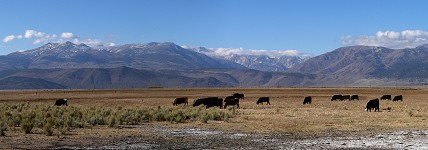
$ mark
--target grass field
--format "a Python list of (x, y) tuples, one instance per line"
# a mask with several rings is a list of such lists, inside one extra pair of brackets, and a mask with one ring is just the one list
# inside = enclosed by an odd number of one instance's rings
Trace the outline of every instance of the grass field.
[[(47, 107), (53, 105), (58, 98), (69, 98), (69, 107), (78, 108), (84, 111), (95, 108), (118, 110), (119, 106), (122, 109), (150, 109), (155, 112), (158, 108), (169, 109), (179, 109), (183, 111), (191, 111), (202, 107), (191, 107), (194, 99), (212, 96), (225, 97), (237, 92), (245, 94), (245, 99), (240, 102), (241, 109), (218, 110), (218, 108), (210, 108), (210, 110), (232, 113), (225, 119), (217, 119), (206, 122), (199, 119), (191, 119), (179, 122), (173, 121), (167, 121), (149, 120), (138, 124), (148, 123), (163, 126), (208, 128), (218, 130), (265, 133), (286, 133), (308, 135), (315, 135), (330, 132), (337, 132), (353, 134), (362, 134), (387, 131), (398, 131), (412, 129), (428, 129), (428, 89), (372, 88), (281, 88), (259, 89), (167, 89), (158, 88), (152, 89), (104, 90), (62, 90), (40, 91), (0, 91), (0, 104), (4, 105), (11, 104), (18, 104), (34, 106), (43, 106)], [(99, 136), (107, 139), (113, 135), (117, 138), (133, 135), (140, 133), (129, 129), (122, 129), (119, 133), (116, 128), (105, 125), (93, 127), (87, 128), (68, 129), (68, 134), (62, 135), (55, 130), (52, 137), (48, 137), (42, 132), (43, 128), (33, 130), (30, 135), (19, 129), (7, 129), (5, 137), (0, 137), (0, 141), (4, 142), (12, 139), (17, 141), (29, 139), (44, 139), (48, 141), (62, 136), (68, 138), (79, 138), (84, 139), (91, 136)], [(366, 112), (364, 108), (368, 100), (380, 97), (385, 94), (396, 95), (403, 95), (404, 102), (380, 101), (380, 112)], [(330, 101), (331, 96), (335, 94), (357, 94), (361, 97), (359, 101)], [(177, 97), (189, 96), (189, 106), (172, 106), (173, 100)], [(256, 105), (257, 98), (269, 95), (271, 105)], [(312, 96), (312, 104), (304, 105), (302, 103), (305, 96)], [(386, 110), (389, 106), (392, 110)]]

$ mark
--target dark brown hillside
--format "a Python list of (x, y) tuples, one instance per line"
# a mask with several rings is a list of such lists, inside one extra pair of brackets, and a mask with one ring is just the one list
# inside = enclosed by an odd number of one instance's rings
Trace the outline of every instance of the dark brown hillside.
[(290, 72), (311, 73), (320, 76), (324, 76), (324, 78), (317, 80), (327, 83), (331, 83), (340, 82), (342, 85), (345, 81), (349, 84), (364, 79), (374, 80), (399, 80), (403, 82), (414, 82), (425, 79), (428, 75), (428, 46), (424, 45), (415, 48), (399, 49), (390, 49), (382, 47), (364, 46), (359, 46), (343, 47), (327, 53), (312, 58), (302, 63), (295, 66), (289, 70)]

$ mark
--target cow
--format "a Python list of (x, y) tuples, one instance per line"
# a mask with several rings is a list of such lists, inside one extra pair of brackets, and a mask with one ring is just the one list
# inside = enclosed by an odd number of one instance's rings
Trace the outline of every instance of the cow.
[(257, 100), (257, 104), (261, 104), (259, 103), (263, 104), (263, 102), (267, 102), (268, 106), (269, 104), (270, 106), (269, 97), (261, 97)]
[(340, 100), (351, 100), (351, 96), (349, 95), (342, 95), (342, 99)]
[(375, 98), (377, 99), (373, 99), (368, 102), (365, 108), (366, 111), (371, 111), (372, 108), (374, 108), (375, 113), (377, 109), (378, 113), (379, 111), (379, 99)]
[(233, 96), (227, 96), (224, 101), (226, 102), (226, 101), (237, 98)]
[(350, 99), (351, 100), (359, 100), (359, 96), (357, 95), (352, 95)]
[(176, 98), (173, 103), (173, 107), (174, 106), (181, 104), (188, 105), (188, 97), (178, 97), (180, 98)]
[(206, 108), (214, 107), (215, 106), (219, 106), (220, 110), (222, 108), (223, 104), (223, 99), (216, 97), (210, 97), (206, 98), (201, 98), (196, 100), (193, 104), (194, 108), (196, 106), (198, 106), (202, 104), (206, 106)]
[(312, 97), (310, 96), (308, 96), (304, 98), (303, 104), (310, 104), (312, 100)]
[(232, 96), (239, 99), (244, 99), (244, 94), (242, 93), (234, 93)]
[(58, 99), (56, 100), (54, 105), (58, 106), (62, 106), (63, 105), (68, 106), (67, 101), (67, 99)]
[[(236, 98), (232, 96), (227, 96), (229, 97), (226, 97), (224, 101), (225, 103), (224, 108), (226, 109), (228, 105), (237, 105), (237, 108), (241, 108), (239, 106), (239, 100), (241, 99), (237, 98)], [(233, 98), (230, 98), (231, 97)]]
[(342, 100), (342, 95), (333, 95), (331, 99), (331, 101)]
[(391, 100), (391, 95), (383, 95), (380, 100)]
[(400, 101), (398, 100), (403, 101), (403, 99), (402, 95), (397, 95), (399, 96), (394, 96), (393, 101)]

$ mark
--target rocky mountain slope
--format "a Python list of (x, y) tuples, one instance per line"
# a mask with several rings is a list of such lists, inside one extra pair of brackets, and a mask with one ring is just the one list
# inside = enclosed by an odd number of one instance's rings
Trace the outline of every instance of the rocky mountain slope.
[(185, 49), (172, 43), (159, 43), (137, 44), (129, 44), (121, 46), (100, 49), (87, 46), (83, 44), (77, 45), (70, 42), (66, 42), (64, 43), (50, 43), (35, 49), (12, 53), (8, 55), (0, 57), (0, 70), (15, 69), (30, 69), (77, 68), (111, 68), (125, 66), (140, 69), (207, 69), (216, 68), (239, 69), (246, 68), (236, 63), (224, 63), (200, 53)]
[(289, 72), (294, 72), (316, 74), (319, 76), (327, 76), (324, 82), (338, 82), (338, 84), (343, 84), (344, 82), (348, 82), (348, 84), (362, 82), (360, 81), (369, 79), (382, 80), (385, 82), (397, 81), (418, 84), (418, 82), (425, 82), (425, 78), (428, 77), (428, 52), (428, 45), (423, 45), (415, 48), (399, 49), (391, 49), (383, 47), (363, 46), (357, 46), (343, 47), (327, 53), (311, 58), (304, 62), (296, 65), (289, 70)]

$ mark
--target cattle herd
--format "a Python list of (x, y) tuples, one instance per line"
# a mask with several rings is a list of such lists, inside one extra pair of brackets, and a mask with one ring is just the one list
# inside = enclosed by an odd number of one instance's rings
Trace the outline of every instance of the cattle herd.
[[(235, 106), (235, 104), (238, 109), (239, 107), (239, 101), (244, 99), (244, 94), (242, 93), (235, 93), (230, 96), (226, 96), (224, 100), (223, 99), (218, 97), (214, 97), (200, 98), (195, 100), (193, 104), (194, 108), (196, 106), (203, 105), (207, 108), (213, 107), (226, 108), (228, 107), (226, 106)], [(378, 98), (374, 99), (368, 101), (365, 108), (366, 111), (371, 111), (373, 108), (375, 112), (380, 110), (379, 109), (379, 104), (381, 99), (382, 100), (403, 101), (403, 96), (401, 95), (394, 96), (394, 98), (393, 99), (391, 95), (383, 95), (380, 99), (380, 101)], [(350, 101), (359, 100), (359, 96), (357, 95), (333, 95), (331, 99), (331, 101), (341, 101), (348, 100)], [(176, 106), (181, 104), (188, 105), (188, 97), (179, 97), (173, 100), (173, 106)], [(270, 106), (270, 98), (268, 97), (260, 97), (256, 102), (256, 104), (261, 104), (265, 103)], [(54, 105), (58, 106), (62, 106), (63, 105), (68, 106), (67, 101), (67, 99), (57, 99)], [(303, 101), (303, 105), (312, 103), (312, 97), (310, 96), (306, 96)], [(223, 107), (223, 103), (224, 101), (224, 105)]]
[[(216, 97), (198, 98), (193, 104), (193, 106), (205, 105), (206, 107), (207, 108), (216, 106), (220, 108), (227, 108), (227, 106), (234, 106), (236, 105), (238, 109), (239, 107), (239, 103), (240, 99), (244, 99), (244, 94), (240, 93), (236, 93), (231, 96), (227, 96), (224, 100), (222, 98)], [(359, 95), (333, 95), (331, 99), (331, 101), (342, 101), (347, 100), (352, 101), (359, 100)], [(370, 111), (374, 108), (374, 111), (379, 111), (379, 99), (375, 98), (377, 99), (368, 100), (366, 107), (365, 108), (366, 111)], [(383, 95), (380, 99), (382, 100), (403, 101), (403, 99), (402, 95), (395, 96), (392, 100), (390, 95)], [(179, 97), (181, 98), (176, 98), (173, 103), (174, 106), (179, 104), (183, 104), (187, 105), (188, 98), (186, 97)], [(270, 106), (270, 98), (268, 97), (260, 97), (256, 102), (256, 104), (261, 104), (265, 103)], [(303, 101), (303, 105), (312, 103), (312, 97), (310, 96), (306, 96)], [(223, 107), (223, 102), (224, 102), (224, 106)]]

